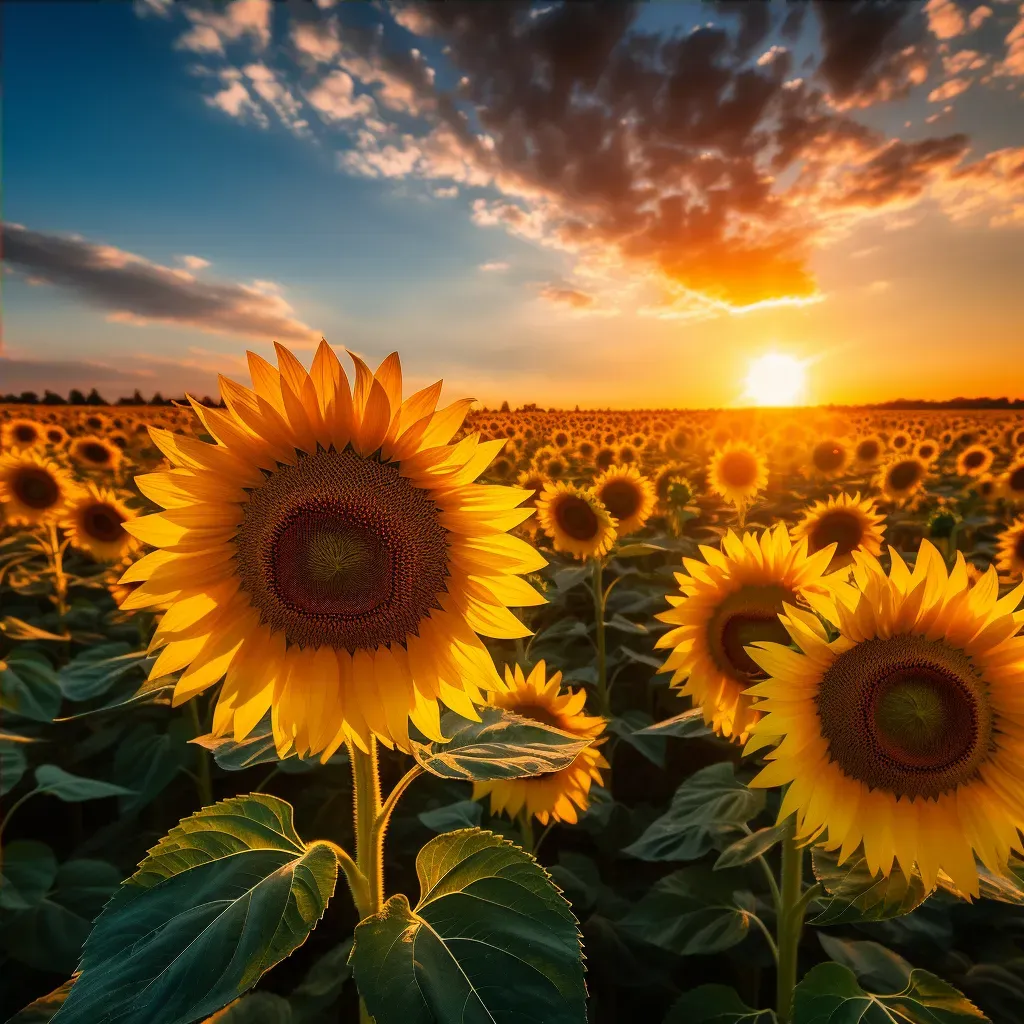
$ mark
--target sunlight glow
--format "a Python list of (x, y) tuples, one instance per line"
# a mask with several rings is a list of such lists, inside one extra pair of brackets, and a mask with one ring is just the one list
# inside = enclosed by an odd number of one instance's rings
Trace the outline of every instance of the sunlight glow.
[(772, 352), (757, 358), (750, 366), (746, 381), (745, 397), (758, 406), (792, 406), (804, 399), (806, 384), (806, 363), (790, 355)]

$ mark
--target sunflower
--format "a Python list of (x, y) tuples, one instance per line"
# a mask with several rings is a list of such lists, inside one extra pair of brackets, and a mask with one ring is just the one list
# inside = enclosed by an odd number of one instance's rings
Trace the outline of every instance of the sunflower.
[(894, 433), (889, 442), (889, 446), (893, 451), (902, 452), (908, 449), (911, 444), (911, 436), (907, 431), (901, 430)]
[(841, 475), (850, 461), (852, 452), (844, 441), (833, 439), (826, 439), (815, 444), (811, 449), (809, 460), (811, 469), (816, 475), (830, 477)]
[(751, 784), (760, 787), (789, 785), (779, 811), (779, 822), (795, 812), (798, 838), (824, 837), (823, 845), (845, 861), (861, 844), (871, 873), (889, 875), (895, 864), (908, 877), (916, 865), (927, 888), (934, 887), (941, 869), (962, 892), (979, 894), (975, 855), (994, 873), (1004, 874), (1012, 851), (1023, 852), (1019, 828), (1024, 827), (1024, 722), (1019, 695), (1024, 659), (1024, 613), (1013, 612), (1024, 593), (1024, 584), (1000, 600), (994, 567), (972, 587), (962, 555), (950, 573), (932, 543), (923, 540), (912, 573), (894, 550), (888, 577), (873, 555), (855, 554), (854, 585), (838, 585), (834, 603), (819, 602), (816, 609), (840, 631), (831, 643), (817, 618), (789, 608), (783, 621), (800, 654), (781, 644), (761, 643), (749, 649), (752, 657), (771, 677), (751, 688), (766, 716), (754, 726), (751, 748), (781, 743), (767, 755), (769, 763)]
[(997, 546), (996, 565), (999, 570), (1011, 574), (1024, 574), (1024, 517), (1020, 517), (999, 535)]
[[(521, 507), (535, 509), (537, 500), (547, 483), (546, 477), (540, 471), (530, 470), (519, 474), (517, 482), (519, 487), (528, 492), (529, 496), (522, 501)], [(521, 524), (525, 532), (531, 535), (535, 534), (540, 527), (537, 515), (532, 515)]]
[(45, 426), (44, 433), (44, 438), (46, 443), (56, 448), (62, 448), (69, 442), (69, 436), (66, 430), (60, 424), (52, 423)]
[(913, 496), (922, 486), (928, 471), (928, 465), (914, 455), (896, 457), (886, 463), (880, 471), (877, 482), (878, 487), (888, 499), (899, 504), (905, 502)]
[(961, 476), (981, 476), (988, 470), (994, 459), (993, 452), (987, 447), (980, 444), (974, 444), (962, 451), (957, 459), (956, 468), (957, 474)]
[(477, 717), (471, 702), (504, 686), (479, 635), (508, 638), (530, 635), (507, 606), (544, 603), (519, 574), (539, 570), (546, 562), (526, 541), (506, 534), (532, 513), (518, 506), (529, 494), (517, 488), (473, 484), (505, 441), (480, 442), (475, 433), (449, 446), (472, 402), (464, 399), (436, 412), (440, 381), (401, 401), (401, 363), (394, 353), (373, 372), (355, 355), (355, 383), (351, 386), (332, 348), (322, 341), (309, 374), (288, 350), (277, 345), (279, 369), (250, 352), (254, 392), (222, 377), (225, 411), (191, 403), (215, 445), (152, 428), (153, 441), (175, 468), (137, 477), (140, 491), (167, 511), (129, 521), (124, 527), (139, 540), (163, 548), (134, 563), (120, 582), (145, 581), (121, 606), (129, 610), (172, 600), (157, 629), (150, 649), (164, 648), (152, 670), (154, 677), (183, 669), (173, 700), (178, 705), (226, 676), (214, 716), (215, 731), (243, 739), (270, 708), (278, 751), (329, 758), (344, 741), (368, 749), (372, 736), (407, 749), (409, 717), (428, 738), (440, 739), (437, 699), (469, 719)]
[(940, 455), (940, 448), (939, 443), (927, 437), (914, 446), (913, 452), (918, 458), (927, 463), (933, 462)]
[(690, 485), (687, 473), (687, 468), (681, 463), (671, 462), (661, 468), (654, 480), (655, 491), (659, 504), (663, 509), (669, 506), (671, 489), (674, 484), (683, 483), (690, 491)]
[(71, 493), (66, 504), (65, 514), (61, 524), (74, 547), (89, 554), (98, 561), (118, 562), (138, 546), (134, 538), (125, 531), (123, 524), (136, 516), (126, 507), (113, 490), (89, 483)]
[(566, 476), (569, 468), (565, 458), (560, 454), (549, 457), (542, 468), (548, 480), (556, 481)]
[(1005, 473), (1000, 479), (1000, 489), (1003, 496), (1012, 503), (1019, 504), (1024, 503), (1024, 455), (1015, 460), (1008, 468)]
[(863, 550), (875, 555), (880, 554), (884, 531), (884, 516), (878, 513), (875, 503), (869, 498), (862, 499), (859, 492), (852, 496), (845, 493), (829, 497), (827, 502), (817, 501), (805, 511), (801, 519), (792, 529), (791, 535), (794, 542), (807, 539), (809, 553), (813, 554), (834, 543), (837, 547), (826, 572), (850, 565), (853, 551)]
[(73, 438), (70, 447), (70, 456), (81, 468), (96, 470), (116, 470), (120, 464), (122, 457), (121, 450), (100, 437), (92, 435)]
[(722, 550), (700, 546), (705, 562), (683, 558), (688, 574), (675, 574), (682, 594), (667, 597), (671, 608), (655, 617), (675, 627), (658, 639), (656, 648), (672, 650), (661, 672), (673, 672), (671, 683), (677, 687), (702, 709), (705, 721), (723, 736), (743, 742), (760, 715), (750, 707), (754, 701), (743, 692), (763, 675), (744, 649), (753, 640), (775, 639), (786, 643), (787, 637), (779, 618), (784, 602), (794, 603), (824, 589), (821, 578), (832, 557), (832, 545), (808, 557), (805, 540), (794, 546), (783, 523), (757, 536), (749, 532), (740, 537), (731, 529), (723, 539)]
[(713, 454), (709, 467), (708, 483), (712, 490), (737, 506), (746, 506), (766, 484), (768, 478), (766, 462), (757, 450), (744, 441), (731, 441)]
[[(595, 745), (583, 749), (566, 768), (537, 777), (473, 783), (473, 800), (489, 796), (492, 815), (503, 812), (514, 819), (523, 811), (544, 825), (551, 821), (577, 822), (578, 811), (587, 810), (592, 781), (602, 786), (600, 770), (610, 767)], [(561, 672), (556, 672), (547, 680), (545, 662), (540, 660), (526, 678), (519, 664), (512, 670), (505, 667), (506, 691), (490, 695), (490, 704), (583, 738), (597, 740), (604, 728), (605, 719), (585, 715), (584, 708), (586, 694), (584, 689), (560, 693)]]
[(32, 420), (24, 418), (16, 418), (0, 425), (0, 446), (4, 449), (25, 449), (33, 447), (41, 443), (44, 438), (44, 429), (42, 425)]
[(601, 556), (610, 550), (616, 539), (616, 523), (608, 511), (592, 491), (562, 482), (552, 485), (548, 483), (537, 502), (537, 514), (540, 525), (552, 540), (556, 550), (567, 552), (581, 559)]
[(0, 501), (6, 521), (12, 524), (35, 525), (52, 521), (62, 513), (68, 491), (73, 485), (68, 475), (54, 462), (29, 450), (20, 450), (0, 456)]
[(859, 440), (854, 449), (854, 454), (857, 461), (862, 467), (870, 467), (875, 465), (880, 461), (884, 448), (882, 441), (877, 437), (872, 435)]
[(594, 452), (594, 463), (597, 468), (602, 471), (606, 470), (616, 462), (616, 449), (609, 445), (603, 445)]
[(598, 499), (617, 522), (616, 531), (620, 537), (641, 530), (653, 511), (658, 498), (653, 484), (633, 466), (611, 467), (594, 482), (594, 491)]

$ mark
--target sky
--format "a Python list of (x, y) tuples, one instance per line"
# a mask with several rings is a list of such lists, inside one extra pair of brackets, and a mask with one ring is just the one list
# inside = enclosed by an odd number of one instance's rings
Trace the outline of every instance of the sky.
[(109, 400), (132, 392), (216, 394), (218, 373), (247, 382), (246, 348), (270, 357), (277, 339), (308, 363), (320, 338), (376, 361), (398, 349), (410, 389), (444, 377), (446, 396), (564, 408), (717, 407), (741, 404), (750, 363), (769, 353), (789, 355), (806, 365), (808, 402), (850, 404), (905, 398), (1024, 395), (1024, 3), (989, 0), (617, 3), (357, 2), (282, 0), (72, 2), (11, 0), (3, 5), (3, 339), (0, 348), (0, 392), (98, 387)]

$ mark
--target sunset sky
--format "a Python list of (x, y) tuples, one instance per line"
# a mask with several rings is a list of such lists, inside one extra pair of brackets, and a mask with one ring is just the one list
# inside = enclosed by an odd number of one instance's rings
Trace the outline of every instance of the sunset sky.
[(542, 405), (703, 407), (740, 404), (749, 364), (770, 351), (807, 361), (809, 401), (851, 403), (906, 397), (1024, 396), (1024, 3), (957, 0), (880, 3), (515, 3), (336, 3), (332, 0), (96, 3), (14, 2), (3, 4), (4, 335), (0, 355), (0, 392), (97, 386), (104, 395), (215, 393), (218, 372), (246, 380), (244, 349), (270, 355), (275, 338), (295, 348), (307, 364), (320, 337), (376, 360), (398, 348), (411, 386), (445, 377), (447, 394)]

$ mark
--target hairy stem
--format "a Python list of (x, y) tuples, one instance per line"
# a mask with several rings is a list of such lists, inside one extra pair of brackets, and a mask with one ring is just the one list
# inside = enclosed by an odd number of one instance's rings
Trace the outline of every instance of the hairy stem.
[(778, 960), (776, 1010), (780, 1022), (786, 1024), (790, 1021), (798, 970), (798, 953), (807, 903), (804, 899), (803, 880), (804, 848), (798, 845), (795, 836), (795, 823), (792, 818), (782, 842), (782, 858), (780, 884), (780, 897), (777, 909), (777, 938)]
[[(203, 747), (197, 744), (196, 748), (197, 760), (197, 772), (196, 776), (197, 790), (201, 805), (205, 807), (213, 803), (212, 780), (208, 753)], [(203, 735), (204, 731), (201, 721), (197, 704), (197, 700), (193, 697), (187, 704), (195, 737)]]
[(605, 593), (602, 586), (602, 560), (598, 557), (591, 559), (592, 565), (592, 586), (595, 614), (598, 682), (597, 686), (598, 706), (599, 713), (605, 717), (610, 717), (610, 701), (607, 680), (605, 627)]

